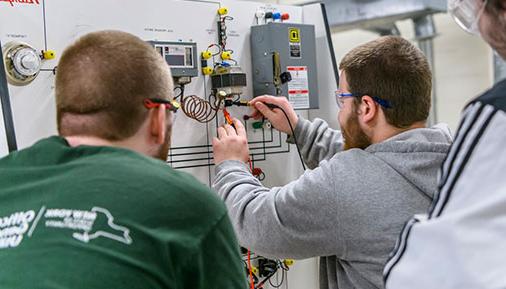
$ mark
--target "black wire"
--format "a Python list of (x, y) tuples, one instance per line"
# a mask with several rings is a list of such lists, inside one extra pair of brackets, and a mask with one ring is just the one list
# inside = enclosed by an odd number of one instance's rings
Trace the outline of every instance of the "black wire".
[[(250, 259), (251, 261), (263, 258), (264, 257), (258, 256), (254, 257), (251, 257)], [(247, 260), (243, 259), (242, 259), (245, 263)]]
[(277, 106), (275, 107), (278, 108), (282, 111), (285, 116), (288, 123), (290, 127), (295, 144), (303, 169), (306, 170), (306, 167), (300, 150), (295, 133), (294, 129), (286, 112), (281, 107)]
[(222, 50), (221, 46), (217, 44), (212, 44), (208, 46), (207, 50), (209, 51), (209, 49), (213, 47), (217, 47), (218, 48), (218, 52), (214, 53), (212, 53), (212, 56), (217, 56), (221, 54)]
[(184, 85), (179, 85), (181, 86), (176, 86), (174, 89), (174, 93), (177, 90), (181, 91), (178, 93), (180, 94), (178, 94), (172, 99), (176, 100), (181, 97), (183, 96), (184, 92)]
[(299, 147), (294, 129), (288, 116), (284, 109), (279, 106), (274, 104), (270, 104), (266, 103), (267, 106), (272, 109), (276, 109), (276, 108), (280, 109), (283, 113), (290, 127), (295, 144), (304, 172), (306, 169), (306, 168), (301, 152)]
[(263, 287), (268, 280), (270, 283), (270, 278), (271, 278), (276, 274), (277, 270), (276, 268), (276, 271), (274, 271), (268, 274), (262, 281), (257, 284), (257, 287), (255, 287), (256, 289), (263, 288)]
[[(269, 278), (269, 283), (271, 286), (271, 287), (275, 288), (279, 288), (283, 285), (286, 271), (284, 270), (281, 271), (282, 275), (281, 281), (275, 281), (277, 282), (277, 286), (276, 284), (275, 286)], [(277, 274), (279, 274), (279, 272), (276, 273), (276, 277), (276, 279), (278, 275)]]

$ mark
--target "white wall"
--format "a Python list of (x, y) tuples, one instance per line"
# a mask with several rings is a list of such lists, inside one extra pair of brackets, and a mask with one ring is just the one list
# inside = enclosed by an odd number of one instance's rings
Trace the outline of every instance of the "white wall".
[[(458, 125), (460, 112), (467, 102), (491, 86), (493, 82), (493, 70), (492, 53), (484, 41), (477, 37), (470, 35), (459, 28), (448, 14), (437, 14), (435, 18), (436, 28), (439, 34), (434, 43), (436, 90), (437, 100), (436, 104), (437, 108), (438, 121), (447, 123), (454, 133)], [(354, 47), (365, 42), (375, 39), (377, 35), (370, 32), (359, 30), (352, 30), (333, 34), (333, 41), (338, 63), (343, 55)], [(403, 36), (414, 41), (414, 35), (412, 22), (408, 20), (397, 23)], [(312, 1), (308, 0), (258, 0), (262, 2), (296, 5)], [(328, 119), (335, 127), (338, 123), (333, 119)]]
[(488, 88), (493, 84), (493, 72), (492, 51), (481, 38), (469, 35), (458, 27), (449, 15), (437, 15), (435, 18), (436, 25), (440, 33), (440, 37), (435, 40), (435, 70), (438, 100), (437, 103), (439, 120), (448, 123), (451, 127), (456, 128), (459, 120), (458, 115), (467, 102)]
[[(448, 14), (439, 14), (434, 17), (439, 36), (434, 40), (435, 74), (436, 81), (437, 109), (438, 121), (448, 123), (454, 133), (458, 125), (460, 112), (467, 102), (490, 86), (493, 80), (492, 65), (492, 52), (480, 38), (470, 35), (459, 28)], [(338, 63), (341, 57), (355, 46), (377, 38), (377, 34), (361, 30), (352, 30), (333, 34), (333, 41)], [(398, 26), (403, 36), (415, 42), (412, 21), (399, 21)]]

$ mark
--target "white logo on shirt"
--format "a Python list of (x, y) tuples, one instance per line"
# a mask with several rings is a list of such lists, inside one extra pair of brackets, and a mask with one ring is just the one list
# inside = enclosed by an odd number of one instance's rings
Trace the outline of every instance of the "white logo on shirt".
[(63, 209), (58, 208), (52, 209), (46, 209), (43, 205), (36, 215), (34, 210), (21, 211), (15, 212), (8, 216), (0, 217), (0, 250), (5, 249), (19, 247), (25, 236), (31, 237), (40, 219), (43, 217), (45, 221), (45, 228), (65, 229), (74, 231), (71, 236), (81, 242), (88, 243), (93, 240), (102, 237), (130, 245), (133, 241), (130, 235), (130, 230), (126, 227), (115, 224), (113, 215), (106, 209), (99, 207), (94, 207), (90, 210), (85, 210)]
[(16, 212), (8, 216), (0, 217), (0, 249), (9, 248), (13, 248), (19, 246), (25, 234), (29, 229), (29, 224), (33, 221), (35, 217), (35, 213), (32, 209), (28, 211), (22, 211)]
[(107, 223), (112, 230), (107, 231), (97, 230), (90, 234), (92, 230), (88, 230), (82, 233), (73, 233), (73, 237), (77, 239), (86, 243), (93, 239), (97, 238), (101, 236), (127, 244), (131, 244), (132, 240), (129, 234), (129, 230), (125, 227), (114, 224), (114, 218), (108, 210), (99, 207), (95, 207), (91, 210), (96, 213), (96, 212), (103, 213), (107, 218)]
[[(110, 212), (106, 209), (98, 207), (93, 207), (91, 211), (87, 211), (66, 209), (48, 209), (45, 215), (46, 221), (44, 226), (48, 227), (66, 229), (70, 229), (79, 232), (75, 232), (71, 235), (78, 240), (87, 243), (99, 237), (103, 237), (130, 245), (132, 242), (129, 229), (114, 223), (114, 218)], [(105, 217), (107, 221), (107, 226), (100, 228), (96, 228), (97, 220), (101, 217)]]

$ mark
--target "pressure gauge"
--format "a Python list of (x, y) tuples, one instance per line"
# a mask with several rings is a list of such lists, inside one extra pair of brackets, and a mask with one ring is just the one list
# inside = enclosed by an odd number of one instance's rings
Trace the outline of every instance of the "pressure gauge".
[(9, 42), (3, 47), (3, 51), (5, 67), (8, 82), (13, 85), (22, 86), (31, 83), (36, 77), (40, 71), (42, 61), (41, 54), (34, 48), (27, 44), (19, 42)]

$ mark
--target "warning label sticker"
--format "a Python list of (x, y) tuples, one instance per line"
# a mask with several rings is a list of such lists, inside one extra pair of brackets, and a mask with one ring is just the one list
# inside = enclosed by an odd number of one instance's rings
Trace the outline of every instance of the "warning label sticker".
[(308, 109), (310, 106), (309, 95), (308, 74), (308, 70), (307, 66), (288, 66), (286, 71), (290, 72), (292, 79), (288, 84), (288, 98), (294, 109)]

